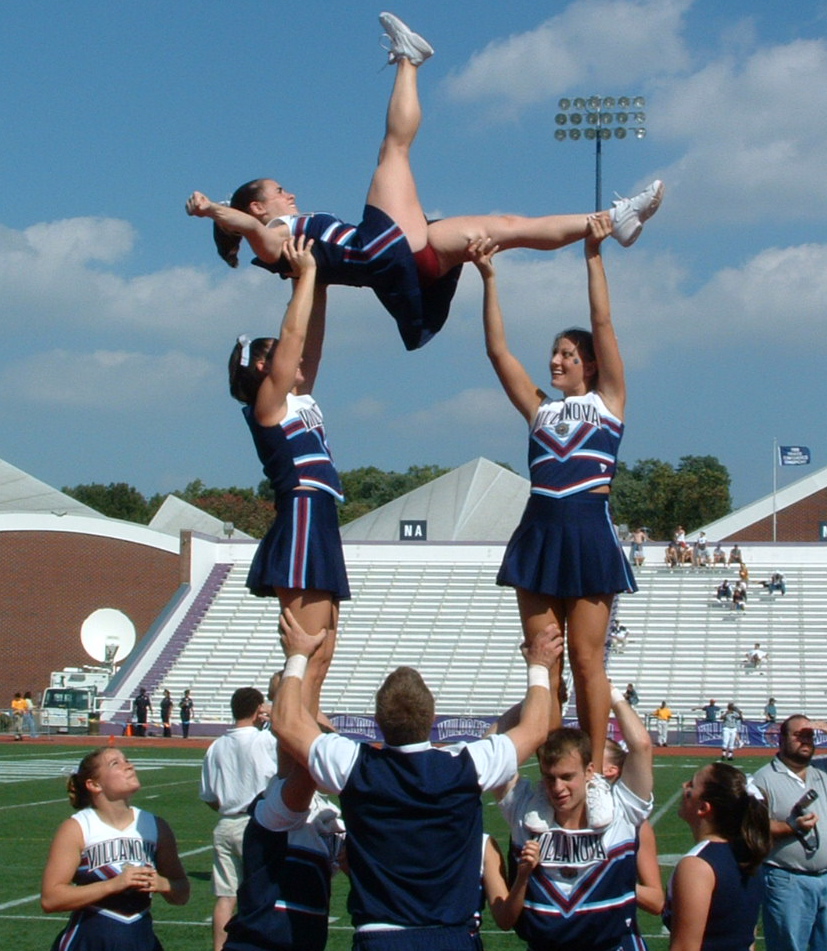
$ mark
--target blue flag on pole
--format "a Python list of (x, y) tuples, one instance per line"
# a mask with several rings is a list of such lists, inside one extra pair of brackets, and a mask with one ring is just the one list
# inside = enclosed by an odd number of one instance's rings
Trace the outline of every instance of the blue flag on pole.
[(810, 464), (811, 460), (810, 448), (801, 446), (779, 446), (779, 465), (783, 466), (792, 465), (803, 465)]

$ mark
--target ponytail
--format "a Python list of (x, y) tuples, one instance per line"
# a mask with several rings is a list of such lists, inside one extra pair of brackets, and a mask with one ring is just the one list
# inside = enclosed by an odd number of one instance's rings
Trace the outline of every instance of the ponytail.
[[(241, 236), (224, 230), (215, 222), (213, 228), (213, 238), (219, 256), (232, 268), (237, 268), (239, 263), (238, 256), (241, 243)], [(223, 202), (236, 210), (248, 212), (251, 201), (260, 201), (265, 179), (255, 179), (239, 187), (233, 194), (229, 202)]]
[(250, 338), (242, 334), (238, 339), (231, 353), (228, 364), (230, 395), (240, 402), (254, 406), (259, 388), (266, 375), (266, 371), (259, 369), (256, 364), (261, 360), (269, 360), (279, 341), (273, 338)]
[(743, 844), (744, 858), (736, 853), (742, 868), (750, 874), (754, 874), (767, 856), (771, 848), (771, 840), (768, 809), (765, 801), (757, 799), (754, 795), (747, 793), (747, 800), (742, 819), (740, 840)]
[(67, 782), (67, 787), (70, 803), (75, 809), (82, 809), (92, 805), (92, 796), (86, 784), (90, 780), (96, 778), (98, 772), (97, 765), (98, 760), (106, 748), (102, 746), (87, 754), (81, 761), (76, 772), (72, 773)]
[(238, 254), (240, 249), (241, 239), (240, 235), (231, 233), (224, 230), (217, 223), (213, 223), (213, 237), (218, 255), (232, 268), (237, 268), (239, 263)]
[(708, 769), (701, 798), (712, 806), (715, 831), (730, 842), (739, 865), (746, 874), (752, 875), (758, 870), (771, 848), (769, 815), (766, 803), (747, 791), (747, 778), (742, 771), (728, 764), (712, 763)]

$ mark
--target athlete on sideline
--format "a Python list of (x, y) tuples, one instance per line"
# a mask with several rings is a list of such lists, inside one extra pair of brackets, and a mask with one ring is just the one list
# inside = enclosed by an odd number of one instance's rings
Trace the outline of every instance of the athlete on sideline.
[(282, 616), (282, 640), (288, 660), (275, 698), (274, 722), (279, 741), (324, 791), (338, 793), (347, 832), (347, 852), (351, 883), (349, 907), (356, 932), (353, 946), (356, 951), (471, 951), (478, 948), (475, 917), (480, 901), (481, 850), (468, 845), (482, 842), (482, 791), (504, 785), (545, 737), (550, 710), (549, 670), (557, 661), (563, 645), (559, 631), (552, 625), (523, 650), (528, 666), (528, 686), (520, 721), (511, 730), (475, 742), (436, 749), (429, 743), (434, 715), (434, 699), (417, 671), (404, 666), (389, 674), (376, 696), (376, 719), (386, 742), (381, 749), (334, 734), (323, 734), (301, 702), (301, 681), (309, 658), (327, 638), (324, 630), (313, 637), (302, 630), (289, 610)]

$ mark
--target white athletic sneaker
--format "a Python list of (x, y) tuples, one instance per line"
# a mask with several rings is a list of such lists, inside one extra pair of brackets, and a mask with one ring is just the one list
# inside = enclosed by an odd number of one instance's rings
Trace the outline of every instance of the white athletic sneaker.
[(603, 829), (611, 823), (614, 813), (614, 807), (611, 786), (602, 774), (595, 774), (587, 784), (586, 793), (587, 819), (588, 826), (593, 829)]
[(642, 231), (643, 223), (655, 213), (660, 205), (664, 192), (664, 186), (661, 180), (656, 180), (634, 198), (621, 198), (613, 202), (613, 207), (610, 211), (613, 224), (612, 236), (624, 247), (629, 247), (636, 241)]
[(523, 820), (523, 823), (528, 831), (535, 835), (539, 835), (550, 831), (551, 827), (548, 821), (540, 816), (536, 810), (527, 812)]
[(426, 59), (433, 55), (434, 51), (428, 42), (418, 34), (414, 32), (402, 21), (391, 13), (384, 12), (379, 15), (380, 22), (391, 43), (391, 48), (389, 52), (389, 63), (395, 63), (402, 58), (408, 59), (414, 66), (418, 66)]

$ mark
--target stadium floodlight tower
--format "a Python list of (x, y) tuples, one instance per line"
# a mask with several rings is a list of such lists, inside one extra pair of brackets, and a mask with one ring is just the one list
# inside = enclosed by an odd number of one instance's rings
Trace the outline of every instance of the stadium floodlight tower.
[(644, 106), (646, 100), (641, 96), (602, 97), (592, 96), (587, 99), (579, 97), (573, 99), (563, 98), (557, 103), (560, 111), (555, 118), (556, 126), (555, 139), (559, 141), (584, 139), (595, 142), (595, 210), (600, 211), (602, 207), (602, 142), (611, 138), (624, 139), (630, 136), (642, 140), (646, 135)]

